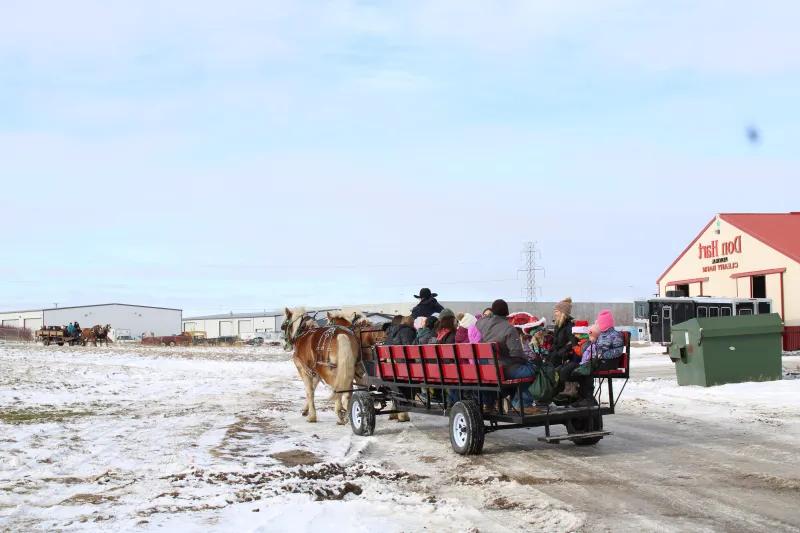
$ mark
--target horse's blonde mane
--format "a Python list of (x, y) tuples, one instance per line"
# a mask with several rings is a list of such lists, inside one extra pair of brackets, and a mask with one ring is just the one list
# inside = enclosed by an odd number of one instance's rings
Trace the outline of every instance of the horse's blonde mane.
[(348, 318), (348, 315), (344, 312), (340, 310), (336, 310), (334, 311), (329, 311), (328, 314), (331, 318), (341, 318), (350, 321), (350, 318), (352, 318), (352, 313)]
[(289, 333), (292, 337), (296, 334), (301, 325), (303, 321), (301, 320), (297, 320), (297, 317), (302, 316), (306, 314), (306, 308), (302, 306), (292, 308), (286, 308), (284, 314), (284, 320), (288, 320), (289, 314), (286, 313), (287, 310), (290, 314), (292, 322), (291, 329)]

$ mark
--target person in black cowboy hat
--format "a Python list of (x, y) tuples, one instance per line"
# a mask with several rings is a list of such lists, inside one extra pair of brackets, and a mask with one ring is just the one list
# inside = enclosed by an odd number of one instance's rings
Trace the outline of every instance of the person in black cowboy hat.
[(413, 296), (421, 301), (411, 310), (411, 317), (416, 318), (421, 316), (425, 317), (429, 317), (435, 313), (439, 313), (444, 309), (442, 305), (440, 305), (436, 299), (437, 294), (431, 292), (430, 288), (423, 288), (419, 291), (419, 295)]

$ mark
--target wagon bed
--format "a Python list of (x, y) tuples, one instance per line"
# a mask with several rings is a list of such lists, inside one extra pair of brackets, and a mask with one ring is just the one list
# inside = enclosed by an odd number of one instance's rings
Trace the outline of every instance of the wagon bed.
[[(545, 427), (545, 435), (538, 440), (555, 443), (568, 439), (579, 445), (594, 444), (612, 432), (603, 430), (602, 416), (613, 414), (620, 395), (629, 377), (630, 335), (625, 332), (625, 349), (615, 369), (592, 372), (593, 377), (601, 381), (595, 391), (596, 407), (548, 407), (538, 414), (525, 414), (512, 408), (507, 410), (504, 402), (498, 402), (497, 409), (486, 409), (478, 399), (483, 393), (497, 398), (511, 394), (516, 400), (521, 398), (521, 387), (529, 387), (536, 378), (508, 379), (504, 376), (498, 343), (472, 343), (440, 345), (373, 346), (371, 357), (363, 360), (366, 388), (355, 390), (350, 406), (351, 425), (356, 435), (371, 435), (374, 431), (376, 416), (409, 412), (450, 417), (450, 439), (455, 452), (462, 454), (481, 454), (485, 434), (500, 430), (528, 427)], [(551, 435), (551, 428), (553, 424), (566, 426), (567, 434)], [(613, 383), (615, 379), (624, 379), (623, 388), (615, 395)], [(608, 403), (603, 405), (599, 398), (605, 385), (608, 392)], [(432, 400), (430, 391), (439, 391), (440, 400)], [(448, 391), (458, 398), (453, 401), (448, 400)]]

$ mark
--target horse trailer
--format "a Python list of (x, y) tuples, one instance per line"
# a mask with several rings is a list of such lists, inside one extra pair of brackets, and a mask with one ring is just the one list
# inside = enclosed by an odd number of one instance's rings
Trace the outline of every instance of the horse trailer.
[(772, 312), (772, 300), (764, 298), (724, 298), (697, 296), (693, 297), (679, 296), (655, 297), (645, 301), (635, 301), (635, 323), (645, 325), (651, 342), (655, 342), (665, 345), (670, 343), (672, 326), (686, 321), (693, 318), (704, 318), (725, 317), (743, 315), (768, 314)]

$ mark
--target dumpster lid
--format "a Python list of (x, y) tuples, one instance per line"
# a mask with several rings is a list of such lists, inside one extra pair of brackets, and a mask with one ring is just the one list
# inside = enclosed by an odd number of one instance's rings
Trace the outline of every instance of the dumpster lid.
[(775, 313), (770, 314), (756, 315), (741, 315), (730, 317), (698, 318), (692, 320), (696, 320), (699, 326), (703, 331), (703, 336), (708, 338), (715, 337), (738, 335), (745, 335), (779, 333), (783, 333), (783, 325), (780, 316)]

